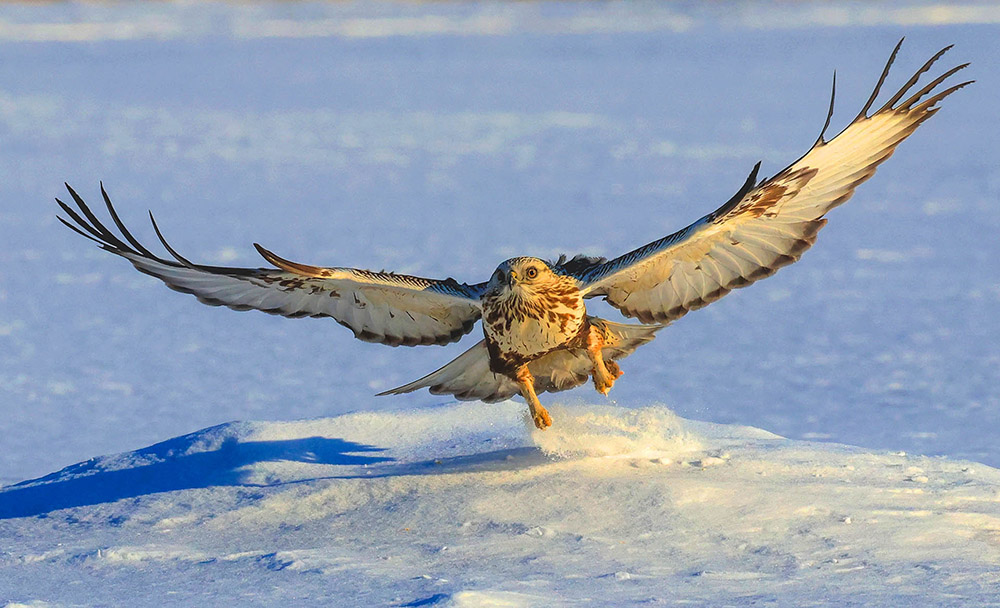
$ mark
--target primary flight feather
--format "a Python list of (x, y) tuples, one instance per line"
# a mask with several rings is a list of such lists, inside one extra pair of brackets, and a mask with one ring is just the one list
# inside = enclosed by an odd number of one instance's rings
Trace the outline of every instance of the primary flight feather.
[[(611, 260), (576, 256), (551, 262), (532, 257), (518, 257), (502, 262), (487, 282), (470, 284), (349, 268), (313, 266), (289, 261), (255, 244), (258, 251), (274, 268), (233, 268), (194, 264), (179, 254), (167, 243), (150, 214), (154, 229), (170, 258), (151, 253), (124, 226), (102, 185), (101, 193), (110, 216), (120, 235), (108, 228), (67, 184), (76, 208), (56, 199), (69, 219), (59, 218), (64, 224), (178, 291), (195, 295), (202, 303), (242, 310), (254, 309), (290, 317), (330, 317), (352, 330), (358, 339), (392, 345), (446, 344), (460, 340), (482, 318), (484, 339), (442, 368), (418, 380), (381, 394), (399, 394), (424, 388), (466, 400), (498, 401), (522, 394), (538, 429), (551, 426), (551, 418), (536, 395), (577, 387), (591, 377), (598, 392), (606, 394), (622, 372), (616, 362), (653, 338), (655, 333), (673, 320), (771, 274), (797, 260), (814, 242), (829, 210), (845, 202), (908, 135), (937, 111), (937, 103), (972, 80), (940, 88), (947, 79), (969, 64), (953, 67), (913, 92), (920, 78), (951, 46), (935, 54), (884, 104), (869, 115), (903, 41), (893, 51), (871, 95), (854, 120), (834, 138), (824, 139), (833, 113), (833, 94), (822, 133), (806, 154), (773, 177), (757, 182), (759, 162), (732, 200), (685, 228)], [(642, 325), (620, 324), (587, 315), (585, 300), (599, 296)]]

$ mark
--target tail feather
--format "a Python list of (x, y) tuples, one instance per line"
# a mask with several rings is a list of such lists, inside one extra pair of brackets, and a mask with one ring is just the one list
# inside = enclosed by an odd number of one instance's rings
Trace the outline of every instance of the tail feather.
[[(461, 400), (480, 400), (489, 403), (508, 399), (519, 392), (516, 382), (507, 376), (492, 372), (489, 367), (489, 353), (484, 339), (446, 365), (422, 378), (408, 384), (382, 392), (378, 395), (403, 394), (426, 388), (433, 394), (450, 394)], [(586, 382), (591, 372), (591, 365), (585, 348), (563, 348), (551, 352), (528, 364), (529, 370), (535, 378), (535, 393), (557, 392), (573, 388)], [(664, 325), (640, 325), (616, 323), (593, 317), (589, 317), (590, 323), (604, 331), (605, 346), (602, 352), (606, 360), (613, 361), (626, 357), (640, 346), (651, 341)]]

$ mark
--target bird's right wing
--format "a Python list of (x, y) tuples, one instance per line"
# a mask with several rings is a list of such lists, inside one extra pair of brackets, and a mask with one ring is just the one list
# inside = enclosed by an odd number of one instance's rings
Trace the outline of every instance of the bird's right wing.
[[(438, 370), (414, 382), (383, 392), (378, 395), (401, 394), (427, 388), (434, 394), (450, 394), (461, 400), (479, 400), (489, 403), (506, 400), (520, 392), (517, 383), (507, 376), (492, 372), (489, 367), (489, 353), (484, 339)], [(563, 348), (551, 352), (528, 364), (529, 371), (535, 377), (535, 393), (556, 392), (570, 389), (585, 383), (592, 370), (592, 365), (584, 348)], [(652, 340), (663, 325), (634, 325), (615, 323), (596, 318), (590, 317), (589, 322), (603, 331), (605, 346), (602, 352), (605, 360), (617, 360), (627, 356), (640, 346)]]
[(352, 330), (358, 339), (395, 346), (402, 345), (447, 344), (458, 340), (470, 331), (481, 315), (479, 298), (485, 286), (461, 284), (452, 279), (436, 280), (385, 272), (374, 272), (350, 268), (328, 268), (305, 265), (286, 260), (255, 244), (258, 252), (276, 268), (240, 268), (209, 266), (192, 263), (174, 251), (163, 238), (154, 220), (153, 226), (163, 245), (174, 259), (164, 259), (152, 253), (134, 238), (121, 221), (102, 186), (101, 191), (111, 217), (124, 239), (120, 238), (100, 221), (73, 189), (66, 185), (80, 212), (56, 199), (71, 221), (58, 217), (64, 224), (83, 236), (95, 241), (105, 250), (127, 259), (141, 272), (157, 277), (174, 290), (195, 295), (203, 303), (240, 310), (253, 309), (289, 317), (330, 317)]

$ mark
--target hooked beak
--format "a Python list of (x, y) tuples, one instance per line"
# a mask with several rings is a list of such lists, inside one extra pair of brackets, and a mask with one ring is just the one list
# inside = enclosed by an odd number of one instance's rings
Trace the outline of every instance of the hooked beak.
[(517, 281), (518, 277), (515, 271), (511, 270), (507, 278), (508, 287), (513, 287)]

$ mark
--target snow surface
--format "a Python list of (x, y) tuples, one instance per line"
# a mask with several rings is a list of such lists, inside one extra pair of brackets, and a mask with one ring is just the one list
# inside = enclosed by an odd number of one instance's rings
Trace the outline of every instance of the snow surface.
[[(1000, 7), (989, 3), (483, 4), (219, 3), (0, 4), (0, 485), (0, 605), (308, 605), (436, 605), (681, 604), (984, 605), (1000, 603), (996, 573), (1000, 400), (997, 390), (1000, 283), (1000, 150), (994, 100), (999, 99)], [(426, 393), (375, 399), (371, 394), (416, 378), (458, 355), (475, 337), (448, 348), (394, 349), (357, 342), (335, 323), (215, 310), (168, 290), (64, 229), (53, 219), (64, 180), (95, 201), (101, 179), (138, 236), (155, 239), (144, 215), (151, 208), (174, 245), (190, 259), (256, 267), (255, 240), (287, 258), (478, 281), (510, 255), (617, 254), (678, 229), (730, 197), (757, 159), (769, 175), (803, 153), (823, 124), (831, 71), (838, 73), (838, 127), (864, 103), (891, 47), (908, 36), (889, 86), (900, 83), (935, 50), (955, 42), (946, 64), (970, 61), (975, 85), (952, 97), (832, 219), (803, 261), (678, 322), (626, 361), (610, 402), (584, 388), (544, 400), (558, 418), (550, 434), (526, 431), (518, 403), (455, 405)]]
[(326, 599), (338, 606), (451, 606), (674, 605), (746, 605), (793, 597), (795, 605), (995, 605), (1000, 576), (1000, 470), (968, 462), (876, 452), (834, 444), (786, 440), (758, 429), (683, 420), (664, 407), (628, 408), (609, 406), (552, 407), (555, 424), (549, 432), (534, 431), (518, 403), (453, 405), (402, 412), (358, 413), (309, 421), (224, 424), (129, 453), (93, 459), (0, 492), (0, 533), (6, 540), (0, 571), (8, 582), (7, 598), (22, 602), (44, 598), (48, 605), (115, 604), (130, 589), (128, 605), (289, 605)]

